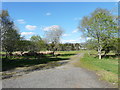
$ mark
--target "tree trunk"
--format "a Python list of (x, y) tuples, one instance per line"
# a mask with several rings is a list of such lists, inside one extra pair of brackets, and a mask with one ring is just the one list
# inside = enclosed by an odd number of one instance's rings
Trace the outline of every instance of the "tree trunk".
[(101, 59), (101, 54), (99, 54), (99, 59)]
[(98, 48), (98, 51), (99, 59), (102, 59), (101, 55), (102, 57), (101, 52), (102, 49), (100, 45)]
[(24, 51), (21, 51), (21, 55), (22, 55)]
[(55, 52), (56, 51), (53, 51), (53, 57)]
[(8, 53), (6, 51), (6, 58), (8, 58)]
[(106, 53), (107, 54), (105, 50), (104, 57), (106, 57)]

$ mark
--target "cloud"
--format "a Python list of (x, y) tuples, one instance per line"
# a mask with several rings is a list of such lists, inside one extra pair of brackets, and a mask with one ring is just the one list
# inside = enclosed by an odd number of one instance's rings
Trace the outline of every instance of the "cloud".
[(30, 25), (26, 25), (25, 28), (29, 30), (35, 30), (37, 27), (38, 26)]
[(53, 26), (44, 27), (43, 30), (45, 31), (54, 30), (55, 31), (60, 29), (62, 28), (58, 25), (51, 25)]
[(30, 35), (36, 34), (33, 32), (22, 32), (21, 35), (25, 36)]
[(52, 15), (49, 11), (48, 13), (47, 11), (46, 16), (48, 16)]
[(19, 24), (25, 24), (26, 23), (24, 19), (20, 19), (16, 20)]
[(72, 34), (64, 34), (61, 36), (70, 36)]
[(60, 42), (65, 43), (76, 43), (78, 41), (76, 40), (63, 40)]
[(93, 39), (91, 37), (87, 37), (86, 40), (88, 40)]
[(79, 29), (76, 29), (71, 32), (74, 33), (75, 33), (79, 31)]
[(90, 37), (86, 37), (82, 35), (82, 36), (79, 37), (75, 39), (64, 40), (63, 38), (61, 41), (63, 43), (82, 43), (87, 41), (88, 40), (93, 39)]
[(80, 20), (83, 18), (79, 17), (75, 17), (74, 20), (77, 20), (75, 21)]
[(28, 38), (24, 40), (28, 40), (29, 42), (30, 38)]
[(72, 39), (66, 40), (62, 39), (61, 42), (64, 43), (80, 43), (80, 38), (75, 38), (77, 39)]

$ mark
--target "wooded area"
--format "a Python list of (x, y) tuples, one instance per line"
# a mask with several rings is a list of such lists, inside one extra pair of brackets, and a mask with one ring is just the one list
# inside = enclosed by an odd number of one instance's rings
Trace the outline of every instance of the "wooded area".
[(118, 42), (120, 41), (118, 37), (118, 21), (119, 17), (112, 15), (109, 11), (105, 9), (97, 8), (95, 11), (88, 16), (86, 16), (82, 19), (81, 23), (78, 28), (79, 28), (79, 30), (83, 32), (86, 37), (90, 37), (91, 39), (84, 43), (60, 43), (60, 39), (64, 31), (62, 27), (53, 25), (49, 30), (45, 32), (45, 36), (44, 38), (40, 38), (42, 37), (38, 35), (31, 36), (30, 40), (26, 40), (25, 38), (20, 36), (19, 29), (15, 26), (14, 22), (9, 15), (8, 11), (4, 9), (0, 15), (1, 19), (1, 36), (0, 34), (1, 40), (1, 52), (6, 52), (6, 58), (15, 54), (12, 52), (18, 51), (22, 52), (18, 55), (24, 55), (23, 52), (28, 51), (29, 53), (25, 55), (35, 55), (38, 53), (36, 52), (45, 51), (52, 51), (53, 57), (56, 50), (57, 51), (71, 51), (83, 49), (93, 49), (98, 51), (98, 55), (100, 60), (102, 57), (102, 52), (104, 52), (104, 56), (111, 51), (116, 52), (114, 53), (118, 55), (120, 54), (120, 50), (118, 46), (119, 44)]

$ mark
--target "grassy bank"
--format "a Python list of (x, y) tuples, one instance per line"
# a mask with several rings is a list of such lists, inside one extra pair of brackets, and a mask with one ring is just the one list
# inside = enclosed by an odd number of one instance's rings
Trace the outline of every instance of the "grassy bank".
[(84, 57), (80, 60), (80, 64), (79, 62), (76, 66), (80, 66), (84, 68), (86, 68), (90, 70), (97, 71), (98, 76), (100, 76), (102, 80), (105, 80), (116, 85), (118, 84), (118, 57), (113, 54), (111, 56), (111, 53), (109, 54), (105, 57), (103, 57), (100, 61), (96, 55), (95, 53), (94, 55), (95, 51), (94, 53), (92, 52), (89, 53), (91, 54), (85, 53)]

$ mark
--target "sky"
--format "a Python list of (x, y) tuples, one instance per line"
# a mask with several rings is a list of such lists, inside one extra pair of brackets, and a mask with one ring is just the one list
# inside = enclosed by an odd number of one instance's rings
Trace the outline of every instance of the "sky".
[(120, 1), (120, 0), (2, 0), (2, 2), (116, 2)]
[(105, 9), (112, 10), (116, 7), (117, 7), (117, 3), (115, 2), (3, 2), (2, 5), (2, 9), (7, 10), (8, 10), (10, 17), (14, 20), (15, 24), (19, 30), (19, 34), (20, 32), (22, 37), (23, 35), (25, 38), (25, 39), (29, 40), (32, 35), (40, 35), (43, 39), (45, 36), (46, 27), (47, 28), (49, 28), (53, 26), (61, 26), (64, 31), (64, 32), (61, 38), (61, 42), (64, 43), (68, 43), (66, 42), (73, 43), (80, 43), (84, 42), (89, 39), (90, 39), (90, 37), (84, 38), (82, 32), (80, 32), (77, 28), (80, 24), (81, 21), (84, 16), (88, 16), (91, 13), (97, 8), (101, 8)]

